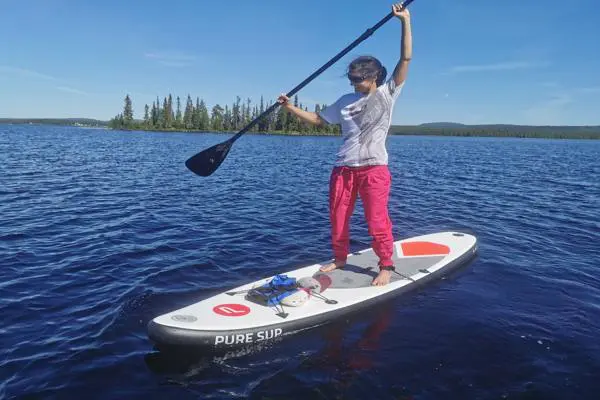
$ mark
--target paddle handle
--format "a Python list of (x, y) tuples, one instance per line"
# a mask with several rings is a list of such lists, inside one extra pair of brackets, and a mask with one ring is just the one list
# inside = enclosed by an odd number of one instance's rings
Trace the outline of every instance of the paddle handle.
[[(303, 81), (286, 94), (287, 97), (292, 97), (314, 79), (345, 55), (366, 39), (387, 22), (394, 17), (394, 13), (392, 11), (375, 25), (368, 29), (358, 38)], [(228, 141), (233, 142), (253, 127), (264, 117), (281, 105), (276, 102), (268, 108)], [(403, 4), (402, 8), (405, 8), (415, 0), (406, 0)]]

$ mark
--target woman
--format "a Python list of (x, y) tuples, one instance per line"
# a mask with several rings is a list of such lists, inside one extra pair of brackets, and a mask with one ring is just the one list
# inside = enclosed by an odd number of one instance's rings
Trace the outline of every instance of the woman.
[(304, 121), (317, 125), (324, 124), (341, 124), (343, 143), (337, 155), (337, 160), (330, 179), (329, 203), (334, 261), (322, 267), (320, 271), (329, 272), (344, 266), (349, 252), (349, 224), (357, 196), (362, 198), (373, 249), (379, 258), (380, 273), (373, 281), (373, 285), (380, 286), (388, 284), (394, 269), (392, 260), (393, 246), (392, 224), (388, 214), (388, 201), (391, 183), (386, 146), (387, 133), (390, 127), (393, 108), (405, 81), (412, 54), (412, 37), (409, 11), (399, 3), (392, 6), (394, 15), (402, 21), (401, 56), (390, 79), (386, 81), (387, 70), (376, 58), (367, 56), (359, 57), (350, 63), (347, 74), (354, 91), (341, 97), (334, 103), (319, 113), (308, 112), (292, 105), (283, 93), (278, 100), (286, 109)]

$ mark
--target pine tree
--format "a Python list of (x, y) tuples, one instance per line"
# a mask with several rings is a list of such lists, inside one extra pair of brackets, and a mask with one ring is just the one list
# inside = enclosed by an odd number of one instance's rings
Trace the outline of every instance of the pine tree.
[(227, 105), (226, 104), (223, 119), (223, 128), (225, 131), (229, 131), (233, 129), (233, 125), (234, 121), (232, 117), (232, 113), (229, 109)]
[[(260, 132), (266, 132), (268, 129), (268, 117), (263, 117), (259, 122), (257, 125), (257, 130)], [(260, 101), (260, 106), (258, 110), (258, 114), (261, 115), (263, 114), (265, 110), (264, 105), (264, 98), (262, 95)]]
[(287, 131), (288, 123), (288, 117), (289, 113), (282, 107), (279, 107), (279, 108), (276, 115), (275, 125), (274, 130), (283, 132)]
[(241, 129), (240, 124), (241, 126), (241, 121), (240, 102), (241, 100), (239, 96), (236, 97), (236, 101), (234, 104), (232, 108), (231, 117), (231, 128), (229, 129), (237, 130)]
[(210, 118), (208, 112), (207, 107), (204, 101), (203, 99), (198, 106), (199, 120), (199, 129), (202, 130), (209, 130), (210, 128)]
[(170, 93), (169, 95), (166, 102), (165, 113), (165, 118), (166, 124), (165, 128), (169, 129), (173, 127), (173, 123), (175, 118), (173, 110), (172, 96)]
[[(276, 124), (278, 116), (278, 112), (272, 112), (268, 115), (267, 119), (268, 117), (267, 131), (271, 132), (275, 130), (276, 128)], [(269, 101), (267, 108), (269, 108), (273, 105), (273, 101)], [(281, 108), (282, 107), (278, 108), (281, 109)]]
[(154, 124), (156, 128), (160, 128), (162, 126), (163, 116), (162, 117), (163, 114), (160, 101), (157, 95), (156, 101), (156, 105), (157, 109), (156, 118), (155, 124)]
[(240, 130), (244, 124), (244, 123), (246, 116), (246, 107), (245, 103), (242, 103), (241, 106), (240, 116), (240, 120), (238, 125), (236, 128), (236, 130)]
[(192, 129), (194, 128), (193, 124), (193, 120), (194, 108), (191, 96), (190, 97), (189, 93), (186, 101), (186, 106), (183, 118), (183, 125), (185, 129)]
[[(251, 119), (252, 121), (259, 117), (258, 107), (259, 106), (255, 105), (252, 112)], [(254, 132), (258, 132), (259, 130), (259, 126), (260, 120), (259, 123), (255, 124), (253, 128), (252, 128)]]
[(163, 129), (168, 129), (170, 126), (169, 118), (169, 114), (168, 99), (165, 97), (163, 101), (163, 104), (161, 116), (161, 125)]
[(181, 103), (180, 98), (181, 97), (177, 96), (176, 101), (176, 112), (175, 125), (176, 129), (180, 129), (183, 125), (183, 120), (181, 108)]
[(145, 128), (149, 127), (150, 123), (150, 117), (149, 108), (148, 104), (145, 105), (144, 122), (144, 126)]
[(246, 109), (245, 111), (243, 124), (244, 126), (248, 125), (251, 121), (251, 99), (249, 98), (247, 98), (246, 103)]
[(150, 126), (153, 128), (157, 126), (158, 116), (158, 112), (157, 107), (155, 102), (153, 102), (152, 105), (151, 113)]
[(130, 96), (127, 94), (125, 98), (125, 102), (123, 114), (122, 115), (124, 123), (124, 126), (129, 127), (133, 126), (133, 111), (132, 102)]
[(200, 101), (198, 96), (196, 100), (196, 104), (192, 117), (192, 124), (195, 130), (201, 130), (200, 113)]
[(219, 131), (223, 130), (224, 122), (223, 108), (219, 105), (218, 104), (213, 107), (212, 112), (211, 126), (214, 131)]

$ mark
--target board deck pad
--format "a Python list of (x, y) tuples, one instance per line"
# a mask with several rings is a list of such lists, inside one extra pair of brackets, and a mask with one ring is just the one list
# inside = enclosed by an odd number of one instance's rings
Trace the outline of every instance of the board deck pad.
[[(352, 263), (346, 265), (341, 269), (337, 269), (328, 273), (318, 272), (313, 276), (316, 280), (321, 275), (327, 275), (331, 280), (330, 288), (354, 288), (371, 286), (373, 279), (379, 274), (378, 259), (374, 253), (368, 252), (351, 258)], [(443, 259), (443, 256), (426, 257), (404, 258), (393, 257), (394, 266), (398, 273), (392, 273), (391, 282), (404, 279), (412, 276), (434, 265)]]

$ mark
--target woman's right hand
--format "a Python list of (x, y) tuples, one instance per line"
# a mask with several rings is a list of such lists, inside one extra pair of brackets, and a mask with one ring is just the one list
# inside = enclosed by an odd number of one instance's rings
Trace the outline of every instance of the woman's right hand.
[(281, 94), (278, 98), (278, 100), (277, 100), (283, 107), (288, 108), (290, 105), (289, 101), (290, 99), (285, 94)]

